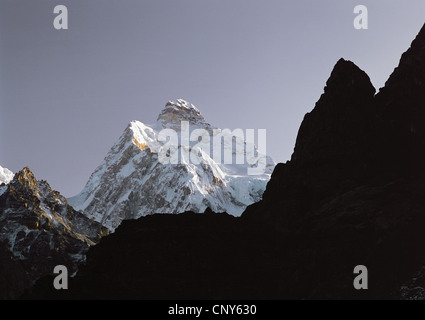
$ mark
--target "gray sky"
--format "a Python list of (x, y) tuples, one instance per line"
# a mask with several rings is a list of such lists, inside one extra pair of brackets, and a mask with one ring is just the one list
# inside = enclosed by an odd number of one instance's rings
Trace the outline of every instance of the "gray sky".
[[(223, 128), (267, 128), (267, 151), (278, 163), (290, 159), (299, 126), (305, 113), (314, 107), (337, 60), (342, 57), (351, 60), (367, 73), (378, 90), (396, 66), (402, 53), (407, 49), (425, 21), (425, 0), (375, 0), (292, 0), (113, 0), (0, 0), (0, 164), (16, 172), (28, 165), (39, 179), (46, 179), (53, 188), (68, 196), (77, 194), (131, 120), (153, 123), (168, 99), (182, 98), (196, 105), (210, 124)], [(61, 3), (69, 9), (69, 30), (53, 29), (53, 8)], [(360, 4), (367, 5), (369, 12), (369, 30), (354, 30), (354, 7)]]

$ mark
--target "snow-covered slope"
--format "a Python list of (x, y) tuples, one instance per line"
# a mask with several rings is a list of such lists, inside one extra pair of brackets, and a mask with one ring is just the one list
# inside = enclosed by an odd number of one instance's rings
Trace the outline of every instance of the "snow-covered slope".
[(0, 167), (0, 184), (4, 183), (7, 184), (13, 179), (14, 175), (14, 173), (8, 169), (1, 166)]
[(8, 169), (1, 166), (0, 167), (0, 196), (7, 190), (7, 186), (6, 185), (10, 183), (11, 180), (12, 182), (14, 175), (14, 173)]
[[(156, 124), (147, 125), (137, 121), (132, 121), (98, 168), (94, 171), (82, 192), (68, 200), (73, 207), (113, 230), (125, 219), (132, 219), (155, 213), (180, 213), (185, 211), (204, 212), (207, 206), (216, 212), (224, 212), (237, 216), (249, 205), (260, 200), (275, 164), (270, 157), (264, 156), (263, 174), (249, 175), (247, 170), (256, 166), (252, 161), (236, 164), (236, 157), (243, 156), (247, 159), (258, 156), (256, 149), (251, 150), (246, 142), (238, 137), (232, 144), (232, 133), (225, 131), (221, 131), (207, 123), (197, 108), (184, 100), (179, 99), (175, 102), (169, 101), (159, 115)], [(165, 129), (175, 131), (178, 138), (178, 144), (164, 152), (165, 142), (161, 139)], [(231, 139), (222, 138), (225, 145), (219, 157), (214, 152), (213, 144), (205, 142), (220, 134)], [(196, 128), (203, 140), (190, 141), (188, 132), (193, 133)], [(232, 160), (230, 164), (223, 163), (226, 147), (230, 148)], [(182, 127), (182, 121), (188, 122), (189, 128)], [(169, 159), (170, 163), (166, 164), (164, 159)], [(175, 151), (173, 159), (171, 150)], [(193, 159), (198, 159), (199, 165)]]

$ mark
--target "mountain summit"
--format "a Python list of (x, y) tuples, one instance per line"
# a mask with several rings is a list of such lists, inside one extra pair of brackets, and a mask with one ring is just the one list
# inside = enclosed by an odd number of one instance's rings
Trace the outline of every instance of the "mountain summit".
[(312, 111), (306, 114), (299, 130), (293, 155), (291, 160), (303, 163), (330, 161), (334, 162), (343, 158), (351, 161), (360, 159), (357, 155), (366, 143), (369, 121), (375, 89), (371, 83), (368, 75), (351, 61), (340, 59), (336, 64), (326, 84), (324, 92)]
[(160, 125), (164, 128), (170, 128), (176, 130), (180, 130), (181, 121), (188, 121), (192, 126), (196, 126), (205, 128), (209, 128), (210, 126), (206, 121), (198, 109), (192, 104), (186, 101), (181, 99), (177, 99), (176, 101), (168, 101), (164, 109), (160, 113), (157, 120)]
[[(246, 151), (249, 145), (242, 139), (234, 139), (232, 132), (212, 127), (204, 118), (196, 107), (181, 99), (167, 103), (159, 115), (156, 124), (148, 125), (138, 121), (132, 121), (127, 127), (122, 135), (109, 152), (103, 162), (93, 173), (81, 193), (68, 200), (73, 207), (113, 230), (125, 219), (133, 219), (153, 213), (180, 213), (185, 211), (204, 212), (207, 207), (216, 212), (227, 212), (236, 216), (240, 215), (247, 206), (260, 200), (275, 164), (270, 157), (265, 157), (265, 172), (260, 175), (249, 175), (247, 170), (254, 166), (246, 162), (239, 164), (233, 162), (229, 164), (221, 161), (222, 154), (218, 160), (214, 151), (198, 148), (200, 141), (189, 141), (189, 130), (203, 130), (202, 140), (207, 135), (219, 137), (225, 141), (229, 137), (232, 161), (240, 155), (247, 157), (253, 155)], [(177, 163), (164, 164), (161, 160), (161, 149), (165, 144), (159, 139), (163, 129), (172, 130), (180, 142), (172, 146), (178, 155)], [(189, 160), (188, 155), (195, 152), (199, 160), (199, 165)], [(188, 124), (188, 128), (182, 128), (182, 121)]]

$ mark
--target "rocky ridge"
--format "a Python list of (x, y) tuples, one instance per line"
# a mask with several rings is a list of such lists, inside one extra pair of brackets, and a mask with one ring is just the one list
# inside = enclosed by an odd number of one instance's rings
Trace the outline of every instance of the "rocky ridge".
[[(85, 261), (85, 255), (90, 246), (98, 242), (101, 237), (108, 234), (108, 230), (97, 223), (89, 219), (81, 213), (74, 210), (60, 193), (51, 189), (47, 182), (36, 180), (29, 168), (24, 168), (13, 177), (0, 197), (0, 242), (3, 254), (10, 257), (7, 263), (14, 264), (19, 267), (7, 268), (5, 265), (5, 272), (0, 280), (6, 283), (1, 290), (1, 295), (22, 294), (21, 290), (27, 288), (39, 278), (53, 271), (54, 266), (61, 264), (67, 266), (69, 273), (74, 274), (78, 269), (78, 265)], [(7, 273), (20, 273), (14, 278), (20, 278), (22, 283), (10, 281)]]

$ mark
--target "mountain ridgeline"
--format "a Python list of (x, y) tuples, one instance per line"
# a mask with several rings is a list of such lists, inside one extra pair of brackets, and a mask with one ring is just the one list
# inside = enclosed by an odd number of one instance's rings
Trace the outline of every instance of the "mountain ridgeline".
[[(425, 233), (425, 118), (425, 30), (424, 26), (382, 89), (377, 94), (367, 74), (350, 61), (339, 60), (332, 71), (323, 93), (312, 111), (305, 116), (300, 127), (291, 161), (276, 166), (261, 200), (249, 206), (240, 218), (208, 212), (202, 215), (189, 212), (177, 215), (153, 215), (123, 222), (112, 235), (102, 238), (99, 244), (89, 250), (86, 264), (71, 281), (69, 291), (55, 292), (51, 287), (52, 278), (44, 278), (37, 283), (32, 294), (32, 298), (47, 298), (228, 299), (425, 299), (424, 251)], [(368, 268), (368, 290), (357, 290), (353, 287), (354, 269), (359, 264)]]
[(19, 297), (39, 278), (51, 273), (56, 265), (67, 265), (70, 274), (77, 273), (78, 265), (85, 261), (85, 254), (90, 247), (99, 241), (101, 237), (107, 235), (109, 231), (98, 223), (91, 220), (81, 213), (74, 210), (60, 193), (51, 189), (47, 182), (36, 179), (29, 168), (25, 168), (14, 175), (9, 173), (8, 184), (0, 184), (0, 299), (11, 299)]

